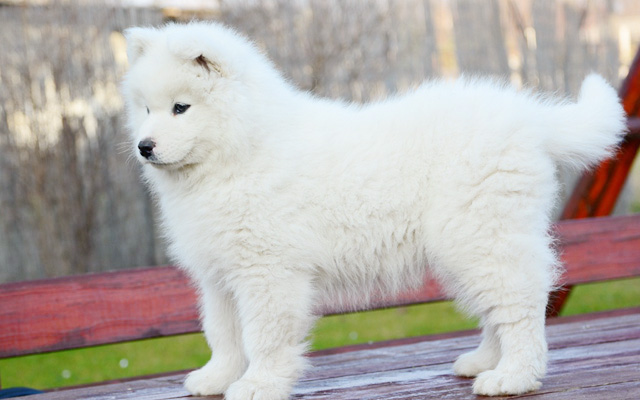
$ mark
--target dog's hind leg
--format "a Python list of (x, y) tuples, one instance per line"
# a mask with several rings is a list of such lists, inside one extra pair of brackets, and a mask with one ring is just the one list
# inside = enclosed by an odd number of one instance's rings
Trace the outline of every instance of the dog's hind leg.
[[(536, 262), (536, 258), (547, 258), (537, 256), (531, 251), (525, 251), (522, 247), (518, 248), (514, 243), (506, 244), (507, 248), (512, 246), (518, 254), (508, 258), (511, 262), (505, 262), (503, 255), (496, 257), (486, 255), (474, 265), (467, 265), (473, 272), (467, 271), (464, 283), (460, 281), (464, 293), (459, 297), (462, 305), (473, 313), (483, 315), (483, 324), (484, 338), (478, 349), (461, 357), (454, 366), (456, 373), (467, 376), (478, 375), (474, 384), (474, 393), (484, 395), (520, 394), (540, 388), (539, 380), (546, 373), (547, 351), (544, 326), (545, 320), (545, 310), (552, 270), (543, 262)], [(546, 248), (547, 254), (552, 252)]]
[[(538, 389), (542, 384), (538, 381), (546, 374), (547, 354), (547, 347), (544, 326), (544, 315), (546, 294), (542, 292), (538, 294), (524, 294), (521, 301), (510, 304), (496, 305), (487, 312), (487, 320), (484, 330), (493, 330), (500, 347), (500, 358), (494, 369), (489, 369), (478, 374), (473, 387), (474, 393), (484, 395), (519, 394)], [(540, 300), (544, 304), (537, 304)]]
[[(546, 371), (547, 353), (544, 324), (548, 294), (554, 283), (557, 260), (551, 245), (552, 240), (548, 233), (549, 223), (548, 211), (552, 206), (554, 192), (553, 169), (538, 170), (534, 167), (518, 170), (514, 164), (513, 169), (496, 172), (486, 179), (468, 188), (469, 195), (461, 199), (460, 206), (447, 213), (447, 219), (440, 219), (440, 224), (432, 224), (430, 233), (437, 241), (432, 250), (436, 275), (442, 277), (445, 287), (449, 288), (463, 309), (483, 319), (484, 339), (477, 351), (461, 356), (454, 367), (457, 374), (477, 377), (474, 384), (474, 393), (484, 395), (520, 394), (537, 389)], [(438, 215), (432, 215), (431, 222), (438, 221)]]

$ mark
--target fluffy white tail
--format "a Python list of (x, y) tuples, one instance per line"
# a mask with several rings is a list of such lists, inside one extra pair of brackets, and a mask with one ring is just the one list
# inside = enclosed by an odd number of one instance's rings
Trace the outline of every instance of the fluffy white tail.
[(615, 90), (599, 75), (591, 74), (583, 82), (577, 103), (567, 105), (557, 108), (557, 113), (553, 119), (555, 126), (550, 127), (547, 143), (547, 150), (557, 162), (576, 168), (585, 168), (609, 157), (615, 152), (626, 131), (625, 114)]

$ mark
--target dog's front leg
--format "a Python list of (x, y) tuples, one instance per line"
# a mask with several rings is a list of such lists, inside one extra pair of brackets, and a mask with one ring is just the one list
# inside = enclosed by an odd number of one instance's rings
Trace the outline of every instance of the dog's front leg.
[(314, 319), (311, 312), (313, 293), (310, 276), (302, 271), (284, 269), (281, 265), (275, 266), (254, 266), (238, 272), (238, 278), (230, 284), (233, 288), (242, 328), (242, 339), (249, 365), (247, 370), (240, 380), (232, 384), (225, 393), (225, 400), (286, 400), (306, 364), (304, 356), (307, 346), (305, 339)]
[(200, 299), (203, 329), (208, 343), (212, 351), (212, 356), (209, 362), (203, 367), (190, 373), (186, 378), (185, 386), (193, 395), (210, 395), (224, 393), (231, 384), (240, 378), (246, 369), (246, 361), (242, 346), (240, 326), (236, 307), (230, 292), (226, 291), (217, 284), (208, 280), (199, 282), (201, 295)]

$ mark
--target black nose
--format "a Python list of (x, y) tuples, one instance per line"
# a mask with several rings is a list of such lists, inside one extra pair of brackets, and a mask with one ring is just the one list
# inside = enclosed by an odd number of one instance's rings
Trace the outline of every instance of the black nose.
[(151, 140), (146, 139), (139, 142), (138, 147), (139, 150), (142, 157), (147, 158), (147, 159), (153, 155), (153, 150), (155, 146), (155, 142)]

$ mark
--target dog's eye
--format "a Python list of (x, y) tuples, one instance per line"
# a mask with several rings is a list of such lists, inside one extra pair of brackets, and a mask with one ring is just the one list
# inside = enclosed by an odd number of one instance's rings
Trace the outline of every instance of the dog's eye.
[(175, 103), (173, 107), (173, 114), (182, 114), (187, 111), (187, 110), (190, 106), (189, 104), (179, 103)]

